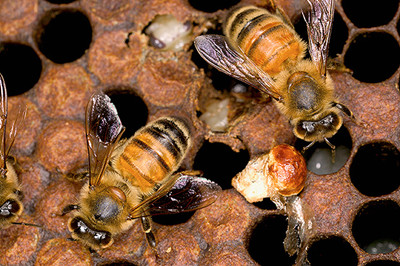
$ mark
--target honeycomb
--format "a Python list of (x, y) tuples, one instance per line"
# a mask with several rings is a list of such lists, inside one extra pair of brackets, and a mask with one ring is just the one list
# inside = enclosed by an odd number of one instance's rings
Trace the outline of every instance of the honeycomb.
[[(301, 148), (304, 144), (294, 138), (287, 120), (279, 113), (273, 103), (255, 91), (209, 67), (194, 50), (190, 42), (178, 51), (161, 50), (152, 46), (145, 31), (157, 15), (172, 14), (179, 22), (192, 24), (191, 41), (202, 33), (221, 33), (221, 22), (228, 8), (245, 3), (266, 6), (269, 1), (257, 0), (206, 1), (202, 0), (151, 0), (147, 1), (129, 0), (96, 1), (92, 0), (2, 0), (0, 4), (0, 72), (4, 75), (9, 95), (9, 115), (12, 120), (19, 104), (27, 105), (28, 112), (24, 125), (19, 131), (11, 153), (18, 161), (18, 171), (23, 190), (25, 210), (19, 221), (41, 226), (16, 225), (0, 230), (0, 265), (136, 265), (160, 264), (199, 265), (266, 265), (276, 261), (281, 265), (399, 265), (400, 259), (400, 126), (399, 62), (400, 56), (400, 8), (398, 0), (376, 1), (338, 0), (329, 55), (352, 71), (331, 71), (339, 99), (353, 111), (358, 121), (345, 118), (344, 126), (331, 141), (337, 148), (336, 161), (332, 161), (326, 145), (316, 145), (305, 153), (309, 169), (305, 187), (298, 197), (309, 209), (312, 216), (312, 227), (300, 243), (297, 255), (289, 256), (284, 250), (283, 243), (288, 222), (286, 213), (277, 209), (268, 198), (261, 203), (249, 204), (231, 185), (231, 179), (244, 168), (250, 159), (267, 152), (275, 145), (285, 143)], [(193, 213), (155, 217), (153, 227), (158, 239), (158, 259), (147, 244), (139, 221), (128, 231), (118, 236), (110, 248), (96, 252), (89, 250), (79, 242), (71, 240), (67, 227), (67, 216), (60, 216), (62, 208), (77, 201), (82, 183), (66, 179), (64, 175), (85, 166), (87, 158), (84, 130), (84, 109), (92, 92), (103, 90), (112, 98), (126, 127), (125, 138), (149, 121), (167, 115), (181, 115), (192, 121), (194, 143), (181, 168), (203, 170), (204, 176), (219, 183), (224, 188), (215, 203)], [(228, 111), (223, 129), (214, 131), (201, 118), (212, 101), (226, 100)], [(293, 0), (281, 0), (276, 3), (285, 10), (303, 39), (308, 38), (300, 10), (307, 9), (306, 3)]]

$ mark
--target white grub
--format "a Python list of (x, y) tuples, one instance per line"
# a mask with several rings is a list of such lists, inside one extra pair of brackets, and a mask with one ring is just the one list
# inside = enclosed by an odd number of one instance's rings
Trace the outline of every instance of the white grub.
[(167, 50), (178, 51), (183, 49), (183, 46), (191, 41), (192, 29), (192, 24), (188, 21), (184, 23), (178, 21), (173, 15), (167, 14), (165, 15), (157, 15), (153, 20), (149, 26), (145, 29), (145, 33), (150, 37), (150, 44), (155, 47), (163, 50)]
[(226, 98), (221, 100), (219, 99), (214, 99), (210, 100), (206, 107), (206, 109), (204, 113), (199, 117), (199, 119), (207, 124), (213, 132), (226, 132), (228, 125), (229, 99), (230, 98)]
[(232, 180), (232, 186), (241, 194), (245, 197), (248, 202), (252, 203), (261, 201), (265, 198), (272, 197), (277, 194), (276, 190), (272, 184), (272, 180), (269, 175), (267, 166), (269, 157), (269, 154), (265, 154), (261, 156), (251, 160), (250, 161), (244, 170), (237, 174)]

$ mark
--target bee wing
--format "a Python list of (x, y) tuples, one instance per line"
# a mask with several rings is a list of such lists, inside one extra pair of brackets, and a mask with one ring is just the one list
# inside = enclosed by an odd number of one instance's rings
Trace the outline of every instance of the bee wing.
[(12, 124), (6, 127), (7, 122), (8, 110), (8, 106), (7, 91), (4, 79), (0, 73), (0, 169), (5, 169), (6, 165), (6, 160), (9, 152), (14, 142), (17, 131), (20, 126), (26, 115), (26, 108), (19, 106), (18, 113), (16, 119), (12, 123)]
[(89, 184), (91, 187), (97, 185), (100, 181), (115, 145), (117, 144), (124, 130), (124, 128), (121, 122), (116, 109), (108, 96), (103, 93), (95, 93), (91, 98), (86, 109), (86, 119), (85, 124), (86, 136), (89, 160)]
[(202, 177), (182, 175), (178, 174), (157, 191), (157, 194), (147, 199), (138, 206), (133, 209), (130, 216), (131, 219), (137, 218), (142, 216), (151, 215), (172, 214), (196, 210), (207, 206), (213, 203), (217, 198), (217, 192), (222, 190), (218, 184)]
[(220, 71), (248, 84), (266, 93), (270, 96), (279, 101), (282, 100), (281, 96), (277, 91), (275, 87), (274, 82), (270, 76), (259, 68), (243, 53), (231, 47), (226, 38), (221, 35), (203, 35), (195, 38), (194, 44), (197, 50), (204, 60)]
[(331, 35), (333, 18), (334, 14), (335, 4), (334, 0), (307, 0), (311, 8), (310, 12), (307, 16), (302, 13), (307, 25), (308, 36), (309, 40), (309, 52), (314, 63), (322, 76), (326, 76), (326, 69), (328, 52), (328, 48), (330, 40)]

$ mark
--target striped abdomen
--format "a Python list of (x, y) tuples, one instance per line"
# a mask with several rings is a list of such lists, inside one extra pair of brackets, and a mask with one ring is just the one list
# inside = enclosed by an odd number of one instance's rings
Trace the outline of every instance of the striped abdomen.
[(139, 130), (134, 136), (130, 138), (124, 150), (117, 160), (116, 165), (122, 176), (130, 181), (134, 185), (140, 187), (141, 191), (145, 193), (150, 191), (159, 183), (176, 171), (185, 155), (187, 150), (190, 145), (190, 136), (189, 129), (185, 123), (180, 119), (168, 117), (164, 117), (157, 120)]
[(303, 57), (305, 49), (305, 45), (300, 38), (291, 27), (284, 22), (279, 16), (272, 14), (266, 10), (252, 6), (243, 6), (232, 10), (228, 15), (224, 24), (224, 32), (228, 39), (235, 45), (239, 46), (244, 53), (250, 58), (262, 69), (271, 76), (278, 74), (282, 69), (282, 64), (294, 64)]

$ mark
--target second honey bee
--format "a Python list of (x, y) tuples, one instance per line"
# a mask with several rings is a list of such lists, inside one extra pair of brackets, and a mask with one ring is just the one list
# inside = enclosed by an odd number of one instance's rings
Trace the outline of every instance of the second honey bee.
[(15, 121), (9, 125), (7, 124), (8, 112), (8, 103), (6, 86), (2, 75), (0, 73), (0, 229), (5, 228), (12, 224), (22, 224), (16, 222), (23, 210), (23, 206), (20, 199), (21, 193), (20, 186), (16, 172), (13, 166), (12, 158), (11, 160), (8, 155), (12, 145), (14, 142), (17, 131), (26, 114), (26, 109), (20, 108)]
[(195, 210), (211, 204), (216, 198), (216, 192), (222, 189), (215, 183), (201, 177), (193, 176), (194, 172), (183, 172), (174, 174), (180, 165), (191, 143), (191, 136), (189, 128), (185, 121), (179, 118), (169, 117), (163, 117), (145, 126), (130, 138), (119, 141), (124, 129), (114, 106), (111, 102), (109, 97), (102, 93), (93, 95), (89, 102), (86, 112), (86, 134), (89, 157), (89, 183), (82, 188), (79, 203), (75, 205), (70, 205), (63, 209), (63, 214), (72, 211), (74, 215), (69, 219), (68, 226), (74, 239), (80, 240), (85, 244), (95, 250), (109, 247), (113, 242), (114, 236), (130, 228), (136, 218), (140, 219), (149, 244), (152, 248), (156, 248), (156, 239), (151, 230), (151, 215), (175, 213)]
[(256, 88), (272, 97), (281, 111), (289, 120), (292, 125), (295, 136), (310, 143), (307, 148), (315, 143), (325, 141), (332, 149), (336, 148), (327, 140), (338, 132), (343, 123), (340, 111), (354, 119), (352, 112), (344, 105), (338, 102), (334, 95), (334, 85), (327, 71), (327, 60), (334, 10), (334, 0), (307, 0), (312, 9), (306, 19), (309, 41), (309, 52), (311, 56), (311, 60), (304, 58), (307, 46), (305, 42), (301, 40), (286, 16), (280, 9), (272, 5), (273, 12), (253, 6), (243, 6), (232, 9), (226, 18), (223, 27), (225, 36), (219, 35), (205, 35), (195, 38), (195, 46), (200, 55), (209, 63), (217, 69), (242, 81)]

